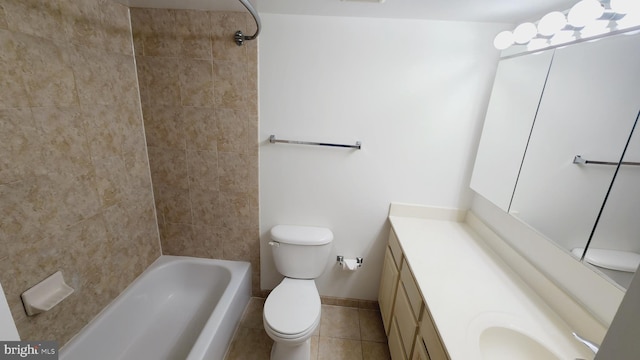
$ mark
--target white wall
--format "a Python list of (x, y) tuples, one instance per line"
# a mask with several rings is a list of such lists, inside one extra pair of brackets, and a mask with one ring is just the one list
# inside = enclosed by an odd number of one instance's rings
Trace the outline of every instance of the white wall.
[[(332, 258), (327, 270), (317, 282), (321, 295), (372, 300), (376, 298), (384, 248), (388, 232), (386, 218), (389, 204), (393, 201), (454, 208), (469, 208), (472, 193), (467, 187), (499, 53), (492, 47), (492, 39), (504, 26), (496, 24), (262, 14), (263, 28), (259, 44), (260, 136), (260, 182), (261, 284), (264, 289), (272, 289), (281, 279), (274, 266), (268, 242), (268, 230), (276, 224), (304, 224), (330, 227), (335, 236)], [(271, 144), (266, 141), (271, 134), (284, 139), (348, 143), (363, 142), (362, 150)], [(340, 271), (334, 266), (335, 254), (351, 257), (363, 256), (366, 264), (355, 273)]]

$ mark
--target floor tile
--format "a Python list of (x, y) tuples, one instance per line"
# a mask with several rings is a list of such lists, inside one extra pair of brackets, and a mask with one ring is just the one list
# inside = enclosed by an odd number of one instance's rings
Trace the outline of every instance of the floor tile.
[(341, 307), (337, 306), (323, 305), (322, 310), (320, 330), (320, 336), (323, 337), (339, 338), (344, 339), (360, 340), (359, 312), (357, 308)]
[(387, 339), (384, 329), (380, 312), (376, 310), (371, 310), (359, 309), (359, 317), (361, 340), (365, 341), (382, 342), (386, 343)]
[[(323, 305), (320, 325), (311, 338), (311, 360), (390, 360), (389, 352), (380, 314), (378, 310), (347, 307), (332, 305)], [(226, 357), (225, 360), (269, 360), (271, 349), (273, 342), (264, 331), (262, 320), (262, 315), (265, 298), (252, 298), (247, 306)]]
[(319, 345), (319, 336), (312, 336), (311, 339), (311, 355), (310, 360), (316, 360), (318, 359)]
[(391, 360), (391, 358), (388, 347), (386, 342), (384, 343), (378, 342), (362, 341), (362, 355), (364, 360)]
[(263, 329), (256, 329), (240, 327), (237, 330), (226, 357), (225, 360), (265, 360), (269, 359), (271, 349), (273, 342)]
[(242, 318), (240, 324), (241, 327), (246, 327), (256, 329), (262, 329), (264, 328), (262, 315), (265, 299), (261, 298), (252, 297), (249, 302), (245, 310)]
[(362, 360), (363, 358), (361, 342), (357, 340), (343, 339), (336, 338), (320, 337), (320, 343), (319, 347), (318, 360)]

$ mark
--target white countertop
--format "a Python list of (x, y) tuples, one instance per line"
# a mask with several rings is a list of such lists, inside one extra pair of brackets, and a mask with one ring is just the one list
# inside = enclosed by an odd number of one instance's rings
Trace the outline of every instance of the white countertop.
[(572, 338), (571, 329), (501, 260), (467, 224), (461, 222), (391, 215), (389, 219), (425, 302), (428, 306), (442, 340), (452, 360), (468, 360), (481, 359), (478, 340), (483, 329), (493, 326), (500, 326), (516, 330), (538, 341), (563, 359), (573, 359), (577, 358), (592, 359), (593, 355), (587, 348)]

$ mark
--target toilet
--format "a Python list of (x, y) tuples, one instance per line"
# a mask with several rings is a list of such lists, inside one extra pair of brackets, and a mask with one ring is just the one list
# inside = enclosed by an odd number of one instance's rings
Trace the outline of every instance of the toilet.
[[(606, 249), (589, 248), (585, 255), (585, 261), (623, 287), (628, 288), (634, 275), (640, 264), (640, 254), (634, 252)], [(571, 252), (579, 260), (584, 252), (584, 248), (574, 248)]]
[(265, 301), (263, 313), (263, 322), (266, 333), (274, 342), (271, 352), (271, 360), (310, 360), (310, 338), (319, 325), (321, 312), (321, 301), (314, 279), (318, 277), (324, 272), (330, 257), (333, 234), (330, 229), (320, 227), (289, 225), (277, 225), (271, 229), (271, 245), (274, 261), (278, 272), (286, 277), (274, 288)]

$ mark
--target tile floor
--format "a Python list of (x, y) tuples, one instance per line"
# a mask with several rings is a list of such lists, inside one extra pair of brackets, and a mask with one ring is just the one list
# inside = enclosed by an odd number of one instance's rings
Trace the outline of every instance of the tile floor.
[[(311, 360), (389, 360), (390, 358), (387, 341), (379, 311), (375, 310), (363, 309), (330, 305), (322, 305), (321, 323), (318, 329), (311, 339)], [(252, 298), (246, 309), (240, 324), (235, 334), (225, 360), (268, 360), (271, 347), (273, 342), (264, 331), (262, 320), (262, 310), (265, 299), (259, 298)]]

